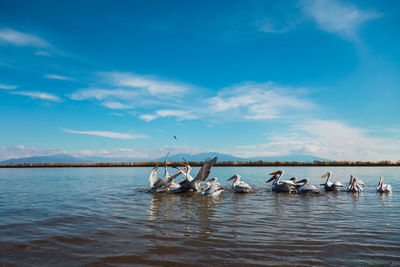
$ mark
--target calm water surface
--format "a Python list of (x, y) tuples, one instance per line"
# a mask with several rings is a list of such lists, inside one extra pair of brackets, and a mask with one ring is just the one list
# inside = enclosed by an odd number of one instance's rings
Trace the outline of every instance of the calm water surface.
[[(268, 173), (279, 168), (262, 167), (222, 168), (213, 168), (210, 176), (216, 176), (230, 190), (230, 185), (226, 179), (237, 173), (257, 191), (252, 194), (235, 194), (228, 190), (216, 198), (202, 197), (194, 193), (175, 195), (147, 193), (149, 168), (90, 168), (40, 169), (0, 169), (0, 265), (9, 266), (126, 266), (134, 264), (145, 265), (291, 265), (387, 265), (400, 266), (400, 168), (356, 167), (285, 167), (285, 176), (309, 177), (311, 183), (318, 184), (322, 181), (321, 176), (328, 170), (333, 172), (333, 179), (347, 184), (350, 173), (359, 177), (367, 184), (362, 194), (340, 193), (326, 193), (316, 196), (278, 194), (270, 191), (271, 185), (264, 184)], [(393, 194), (382, 195), (375, 192), (379, 175), (383, 175), (386, 183), (392, 184)], [(194, 167), (192, 173), (196, 174), (198, 169)]]

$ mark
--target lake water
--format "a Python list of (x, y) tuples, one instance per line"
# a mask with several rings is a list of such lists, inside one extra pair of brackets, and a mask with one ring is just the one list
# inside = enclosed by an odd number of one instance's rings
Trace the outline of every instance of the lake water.
[[(312, 184), (319, 184), (323, 179), (319, 178), (328, 170), (333, 172), (332, 180), (338, 180), (347, 185), (350, 174), (360, 177), (366, 184), (365, 191), (360, 194), (345, 193), (326, 193), (312, 196), (271, 193), (271, 185), (265, 183), (269, 173), (280, 168), (272, 167), (214, 167), (209, 177), (216, 176), (230, 190), (230, 183), (225, 180), (237, 173), (257, 191), (252, 194), (236, 194), (228, 190), (216, 198), (202, 197), (195, 193), (176, 195), (147, 193), (149, 168), (60, 168), (38, 169), (0, 169), (0, 265), (37, 266), (125, 266), (133, 264), (146, 265), (298, 265), (387, 265), (400, 266), (400, 167), (283, 167), (287, 178), (292, 176), (309, 177)], [(385, 177), (385, 183), (392, 184), (393, 194), (382, 195), (375, 192), (380, 174)], [(192, 174), (196, 174), (198, 169), (193, 167)]]

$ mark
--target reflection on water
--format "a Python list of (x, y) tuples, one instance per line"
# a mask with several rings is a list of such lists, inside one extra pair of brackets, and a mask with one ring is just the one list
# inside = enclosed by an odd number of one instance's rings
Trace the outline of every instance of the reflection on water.
[[(332, 192), (313, 195), (278, 194), (271, 191), (270, 184), (265, 184), (266, 175), (274, 168), (213, 168), (211, 176), (230, 177), (232, 173), (238, 173), (256, 190), (253, 194), (234, 194), (231, 189), (231, 183), (226, 182), (226, 191), (215, 197), (203, 197), (196, 193), (176, 195), (158, 193), (152, 194), (146, 191), (149, 168), (49, 169), (0, 169), (0, 265), (5, 264), (26, 266), (35, 265), (101, 265), (114, 266), (136, 264), (146, 265), (207, 264), (234, 265), (254, 264), (259, 265), (374, 265), (378, 264), (399, 266), (400, 262), (400, 193), (399, 168), (327, 168), (315, 167), (285, 168), (286, 176), (310, 177), (311, 183), (319, 184), (321, 175), (330, 170), (338, 177), (348, 177), (351, 173), (364, 179), (366, 187), (363, 193)], [(375, 190), (379, 175), (385, 176), (385, 182), (392, 184), (393, 194), (378, 194)], [(343, 178), (340, 182), (345, 183), (347, 179)]]

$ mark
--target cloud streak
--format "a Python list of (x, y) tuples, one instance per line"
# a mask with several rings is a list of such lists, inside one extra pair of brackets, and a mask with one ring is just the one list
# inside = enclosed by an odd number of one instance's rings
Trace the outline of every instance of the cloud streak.
[(0, 89), (7, 90), (13, 90), (17, 88), (19, 86), (13, 85), (0, 84)]
[(321, 30), (347, 37), (353, 38), (357, 38), (357, 30), (364, 22), (381, 17), (381, 14), (374, 11), (364, 11), (359, 9), (353, 5), (343, 3), (339, 1), (329, 0), (304, 0), (299, 2), (301, 8), (305, 15), (306, 15), (313, 19)]
[(73, 80), (73, 78), (65, 76), (54, 74), (48, 74), (43, 76), (46, 77), (44, 78), (59, 80), (63, 80), (67, 81), (69, 80)]
[(137, 135), (131, 134), (123, 133), (104, 131), (79, 131), (67, 129), (63, 129), (64, 132), (69, 133), (77, 134), (90, 135), (98, 136), (103, 137), (118, 139), (132, 139), (149, 138), (147, 137), (149, 136), (136, 134)]
[(61, 98), (55, 95), (49, 93), (37, 91), (17, 91), (15, 92), (10, 92), (10, 94), (20, 95), (25, 96), (27, 96), (33, 99), (38, 99), (55, 102), (61, 102), (62, 100)]
[(5, 43), (17, 46), (25, 46), (36, 47), (43, 48), (51, 46), (48, 42), (41, 38), (37, 36), (17, 31), (12, 29), (5, 28), (0, 30), (0, 43)]

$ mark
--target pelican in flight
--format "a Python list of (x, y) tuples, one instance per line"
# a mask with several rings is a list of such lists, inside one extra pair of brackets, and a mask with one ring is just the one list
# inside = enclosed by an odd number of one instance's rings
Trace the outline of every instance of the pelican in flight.
[(157, 164), (152, 170), (149, 177), (150, 186), (150, 190), (152, 193), (159, 192), (164, 192), (170, 190), (172, 189), (170, 188), (176, 187), (176, 184), (173, 180), (181, 174), (180, 170), (176, 174), (169, 175), (168, 170), (168, 166), (171, 162), (166, 161), (168, 160), (169, 153), (168, 153), (164, 162), (164, 167), (165, 171), (164, 176), (163, 178), (158, 177), (157, 172), (158, 168)]
[(323, 185), (325, 189), (325, 191), (339, 191), (340, 188), (344, 186), (343, 185), (342, 183), (338, 181), (334, 182), (335, 183), (330, 182), (331, 174), (331, 172), (328, 172), (321, 177), (322, 178), (326, 178), (326, 182), (320, 185)]
[(296, 182), (296, 184), (300, 184), (299, 188), (298, 189), (298, 194), (319, 194), (321, 190), (314, 185), (308, 184), (309, 180), (310, 179), (306, 178), (302, 180)]
[(194, 179), (190, 179), (188, 175), (187, 177), (180, 182), (178, 187), (171, 190), (172, 193), (183, 193), (191, 191), (201, 191), (201, 188), (200, 183), (205, 181), (210, 173), (211, 169), (211, 168), (216, 162), (218, 158), (216, 157), (212, 159), (207, 159), (202, 167)]
[(383, 184), (384, 179), (381, 175), (378, 185), (378, 187), (376, 189), (377, 192), (382, 193), (390, 193), (392, 190), (391, 185), (387, 184)]
[(293, 192), (297, 191), (296, 186), (296, 184), (291, 180), (286, 180), (280, 181), (280, 179), (283, 175), (284, 171), (283, 170), (280, 170), (270, 173), (270, 175), (273, 175), (266, 183), (270, 182), (274, 180), (274, 181), (272, 184), (272, 191), (279, 192)]
[(217, 181), (218, 178), (215, 177), (207, 180), (206, 181), (207, 186), (201, 191), (200, 195), (203, 196), (216, 196), (220, 194), (223, 190), (223, 186), (219, 183)]
[(351, 183), (347, 189), (347, 192), (358, 193), (362, 192), (362, 190), (363, 190), (361, 186), (358, 182), (356, 177), (352, 176), (351, 177)]
[(241, 176), (239, 174), (235, 174), (235, 175), (228, 179), (227, 181), (232, 181), (232, 190), (237, 193), (246, 193), (253, 192), (253, 190), (251, 186), (246, 183), (242, 181), (240, 181)]

